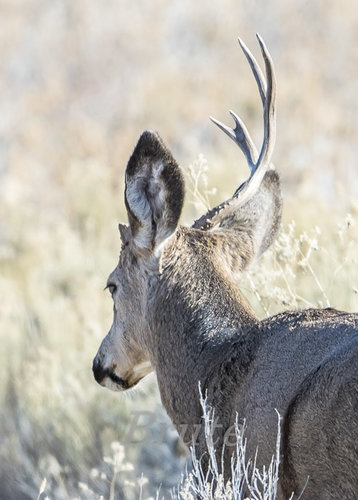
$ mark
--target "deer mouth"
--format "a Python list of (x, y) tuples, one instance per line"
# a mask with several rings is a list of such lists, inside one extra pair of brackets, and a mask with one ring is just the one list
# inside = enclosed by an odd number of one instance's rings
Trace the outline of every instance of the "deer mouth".
[(143, 377), (138, 378), (134, 379), (124, 379), (113, 372), (109, 372), (103, 384), (103, 385), (111, 390), (120, 392), (125, 391), (134, 387), (141, 381)]
[(95, 358), (93, 362), (93, 372), (95, 380), (102, 386), (115, 391), (122, 391), (126, 390), (131, 387), (131, 384), (126, 380), (115, 373), (114, 369), (104, 368), (99, 361)]
[(125, 380), (118, 376), (113, 372), (112, 373), (108, 373), (108, 378), (120, 388), (120, 389), (125, 390), (129, 388), (130, 388), (130, 384)]

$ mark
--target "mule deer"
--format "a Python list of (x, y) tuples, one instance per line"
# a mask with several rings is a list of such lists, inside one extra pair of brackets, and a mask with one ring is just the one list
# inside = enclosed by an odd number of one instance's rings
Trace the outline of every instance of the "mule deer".
[[(128, 163), (126, 171), (125, 200), (129, 225), (119, 225), (122, 243), (118, 265), (109, 277), (107, 285), (114, 301), (114, 317), (112, 327), (103, 341), (93, 362), (94, 377), (101, 385), (113, 390), (122, 391), (134, 386), (149, 372), (155, 370), (163, 405), (176, 427), (188, 423), (188, 435), (194, 432), (195, 425), (201, 423), (202, 410), (199, 402), (198, 385), (199, 381), (221, 425), (219, 449), (226, 429), (235, 421), (236, 414), (247, 422), (247, 451), (252, 457), (258, 448), (257, 465), (268, 464), (274, 452), (277, 426), (276, 408), (282, 416), (280, 487), (279, 498), (288, 498), (293, 491), (297, 496), (305, 486), (304, 499), (358, 499), (358, 315), (330, 309), (286, 312), (259, 321), (238, 288), (242, 274), (270, 245), (277, 235), (281, 216), (281, 197), (279, 175), (270, 167), (275, 138), (275, 108), (276, 86), (273, 63), (262, 39), (257, 36), (265, 66), (266, 79), (253, 56), (240, 39), (240, 44), (255, 77), (263, 105), (264, 139), (259, 154), (242, 120), (231, 111), (236, 127), (231, 129), (213, 120), (239, 147), (246, 157), (251, 173), (230, 199), (210, 210), (190, 227), (178, 225), (184, 197), (184, 182), (180, 169), (158, 134), (148, 131), (143, 132)], [(205, 452), (204, 436), (200, 433), (196, 442), (199, 456)], [(225, 470), (230, 471), (230, 455), (225, 454)]]

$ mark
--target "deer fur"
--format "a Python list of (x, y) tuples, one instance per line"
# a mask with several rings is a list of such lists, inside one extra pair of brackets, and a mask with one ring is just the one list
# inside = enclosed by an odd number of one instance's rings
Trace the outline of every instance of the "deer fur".
[[(237, 413), (241, 421), (246, 420), (247, 456), (253, 457), (257, 450), (257, 466), (268, 465), (275, 451), (277, 428), (277, 410), (282, 417), (279, 499), (297, 498), (303, 489), (305, 499), (358, 499), (358, 315), (328, 309), (285, 312), (260, 321), (239, 289), (242, 274), (272, 243), (279, 229), (282, 207), (279, 175), (270, 166), (269, 156), (258, 187), (251, 197), (242, 204), (237, 201), (244, 186), (238, 189), (231, 200), (213, 210), (191, 227), (181, 226), (179, 222), (184, 196), (184, 181), (179, 167), (157, 133), (146, 131), (141, 136), (127, 165), (125, 197), (129, 226), (120, 225), (122, 248), (118, 264), (107, 281), (114, 303), (114, 317), (112, 327), (103, 341), (93, 362), (95, 379), (106, 388), (122, 391), (134, 386), (149, 372), (155, 370), (163, 406), (179, 431), (187, 424), (186, 438), (189, 442), (203, 418), (198, 389), (199, 382), (221, 427), (216, 429), (217, 448), (220, 452), (226, 430), (233, 425)], [(205, 436), (200, 432), (196, 440), (197, 456), (206, 456)], [(228, 475), (232, 451), (228, 448), (225, 455), (225, 470)], [(255, 168), (261, 168), (260, 159), (264, 154), (255, 155)], [(215, 226), (210, 225), (215, 216)]]

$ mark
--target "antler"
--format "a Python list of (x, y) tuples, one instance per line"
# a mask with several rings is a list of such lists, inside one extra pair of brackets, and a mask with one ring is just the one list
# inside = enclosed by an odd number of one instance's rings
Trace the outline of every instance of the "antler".
[(276, 132), (276, 118), (275, 114), (276, 92), (276, 82), (273, 63), (270, 55), (261, 37), (257, 33), (257, 37), (265, 65), (266, 78), (267, 83), (259, 66), (252, 54), (239, 37), (239, 43), (249, 63), (257, 83), (263, 105), (264, 133), (264, 140), (259, 154), (243, 121), (233, 111), (229, 111), (235, 122), (235, 128), (232, 129), (211, 117), (211, 120), (233, 140), (240, 148), (246, 157), (250, 170), (250, 176), (235, 192), (231, 198), (210, 210), (193, 224), (193, 227), (199, 229), (210, 229), (220, 224), (222, 220), (231, 214), (253, 197), (259, 188), (265, 174), (269, 167), (275, 142)]

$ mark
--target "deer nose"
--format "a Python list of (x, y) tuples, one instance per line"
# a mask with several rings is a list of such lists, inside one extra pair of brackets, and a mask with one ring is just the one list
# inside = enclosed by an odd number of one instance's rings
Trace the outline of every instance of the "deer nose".
[(100, 384), (108, 374), (108, 370), (103, 368), (99, 360), (98, 360), (96, 356), (93, 361), (93, 363), (92, 368), (95, 380)]

